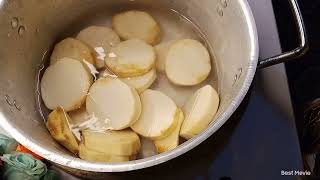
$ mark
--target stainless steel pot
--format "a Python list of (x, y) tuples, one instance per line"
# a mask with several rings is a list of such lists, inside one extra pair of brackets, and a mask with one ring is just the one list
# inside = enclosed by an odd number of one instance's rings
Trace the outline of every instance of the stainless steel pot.
[[(0, 125), (22, 144), (43, 157), (77, 175), (91, 177), (102, 177), (101, 174), (108, 172), (120, 172), (136, 170), (153, 166), (170, 160), (185, 153), (200, 144), (220, 128), (228, 119), (237, 108), (246, 94), (254, 77), (257, 67), (264, 67), (286, 61), (302, 55), (307, 48), (306, 36), (303, 23), (298, 6), (295, 0), (290, 1), (297, 24), (300, 40), (300, 47), (294, 50), (266, 60), (258, 61), (258, 39), (254, 20), (249, 6), (246, 0), (163, 0), (159, 1), (141, 0), (56, 0), (52, 1), (34, 0), (0, 0)], [(124, 8), (143, 7), (149, 9), (157, 9), (161, 8), (175, 10), (196, 24), (207, 37), (208, 42), (214, 51), (215, 63), (219, 80), (219, 92), (221, 96), (221, 103), (218, 113), (208, 128), (196, 137), (182, 144), (174, 150), (148, 158), (124, 163), (95, 163), (84, 161), (69, 154), (51, 138), (39, 114), (36, 102), (37, 93), (37, 72), (42, 59), (48, 54), (47, 50), (60, 38), (71, 33), (64, 30), (77, 30), (77, 25), (73, 22), (79, 22), (80, 18), (91, 15), (98, 10), (110, 11), (115, 12)]]

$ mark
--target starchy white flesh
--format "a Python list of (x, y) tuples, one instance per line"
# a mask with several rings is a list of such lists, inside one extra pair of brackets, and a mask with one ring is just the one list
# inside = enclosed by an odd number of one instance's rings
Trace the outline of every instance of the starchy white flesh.
[(184, 114), (185, 112), (185, 119), (182, 125), (180, 132), (180, 136), (186, 139), (190, 139), (197, 135), (207, 128), (209, 124), (213, 119), (217, 111), (219, 104), (219, 96), (215, 89), (211, 86), (210, 85), (206, 85), (198, 90), (187, 102), (184, 106), (183, 109)]
[(76, 126), (77, 126), (82, 123), (88, 120), (89, 115), (87, 111), (86, 112), (86, 108), (87, 107), (83, 106), (82, 107), (76, 110), (69, 112), (68, 113), (68, 114), (70, 117), (71, 118), (69, 122), (71, 126), (71, 127)]
[(92, 116), (91, 117), (87, 111), (86, 112), (86, 108), (87, 107), (83, 106), (82, 107), (76, 110), (72, 111), (68, 113), (69, 117), (70, 117), (69, 122), (71, 129), (72, 132), (79, 141), (81, 140), (81, 130), (86, 129), (90, 129), (90, 125), (91, 125), (89, 121), (91, 120)]
[(77, 38), (78, 39), (84, 42), (92, 47), (92, 49), (95, 49), (96, 53), (96, 67), (99, 69), (105, 67), (104, 59), (107, 54), (110, 53), (111, 48), (115, 46), (120, 43), (120, 39), (118, 35), (110, 28), (101, 26), (89, 26), (78, 33)]
[(162, 153), (168, 151), (169, 151), (175, 148), (179, 145), (179, 139), (180, 129), (184, 119), (184, 115), (181, 109), (179, 109), (178, 123), (176, 127), (172, 133), (166, 137), (162, 139), (156, 140), (154, 142), (155, 145), (158, 153)]
[(149, 14), (145, 12), (141, 11), (128, 11), (115, 15), (113, 18), (112, 24), (113, 28), (120, 37), (125, 40), (131, 39), (135, 39), (135, 38), (143, 40), (148, 43), (152, 45), (153, 45), (157, 44), (160, 40), (161, 36), (160, 32), (160, 28), (158, 24), (153, 17)]
[(147, 73), (143, 75), (129, 78), (120, 78), (121, 80), (130, 86), (134, 88), (138, 91), (139, 94), (143, 92), (151, 86), (156, 79), (157, 77), (156, 71), (154, 68)]
[(141, 115), (138, 121), (130, 127), (134, 130), (134, 131), (143, 136), (153, 139), (160, 139), (167, 136), (173, 131), (177, 124), (178, 109), (175, 103), (167, 96), (161, 92), (148, 89), (141, 94), (142, 110)]
[(75, 154), (79, 153), (78, 152), (79, 146), (78, 148), (78, 143), (74, 135), (72, 134), (69, 123), (70, 118), (65, 112), (62, 108), (57, 108), (57, 109), (53, 111), (49, 114), (47, 123), (47, 127), (52, 137), (58, 142), (70, 151)]
[[(136, 89), (139, 94), (140, 94), (147, 89), (153, 84), (157, 77), (157, 74), (155, 69), (152, 69), (147, 73), (143, 75), (129, 78), (119, 78), (120, 80), (124, 82), (128, 85)], [(102, 78), (115, 77), (110, 71), (106, 69), (101, 73), (99, 74), (99, 78)]]
[(123, 156), (108, 154), (101, 152), (95, 151), (86, 146), (82, 143), (80, 143), (79, 148), (79, 157), (84, 160), (96, 162), (124, 162), (132, 160), (136, 159), (135, 158), (134, 156)]
[(87, 112), (94, 115), (100, 121), (110, 124), (110, 129), (115, 130), (121, 130), (131, 126), (135, 122), (137, 121), (140, 115), (141, 111), (141, 104), (139, 96), (135, 89), (129, 86), (120, 80), (113, 78), (101, 78), (94, 83), (90, 89), (87, 97), (86, 104)]
[(92, 83), (92, 76), (88, 72), (86, 68), (80, 61), (69, 58), (63, 58), (47, 68), (42, 78), (41, 83), (41, 92), (42, 98), (47, 108), (53, 110), (61, 106), (67, 112), (80, 108), (84, 102), (86, 98), (87, 93)]
[(199, 42), (195, 40), (187, 39), (183, 39), (185, 40), (180, 40), (171, 45), (166, 58), (166, 73), (171, 82), (177, 85), (190, 86), (198, 84), (204, 81), (208, 76), (210, 74), (211, 68), (210, 56), (207, 49)]
[(82, 61), (84, 60), (93, 65), (95, 65), (95, 55), (92, 49), (87, 45), (81, 41), (73, 38), (67, 38), (55, 45), (55, 46), (50, 59), (50, 63), (51, 65), (60, 60), (64, 58), (72, 58), (76, 60)]
[(157, 71), (161, 72), (165, 72), (166, 60), (167, 55), (171, 45), (176, 41), (167, 41), (169, 42), (165, 42), (155, 46), (155, 50), (157, 58), (156, 61), (156, 67)]
[(111, 53), (108, 54), (105, 60), (106, 65), (117, 75), (120, 77), (130, 77), (139, 76), (144, 74), (151, 70), (155, 65), (155, 60), (156, 58), (154, 48), (143, 41), (138, 39), (129, 40), (119, 43), (118, 45), (111, 49)]
[(130, 156), (138, 154), (139, 151), (141, 146), (139, 137), (136, 133), (131, 130), (113, 131), (98, 132), (85, 130), (83, 131), (82, 132), (83, 139), (82, 141), (86, 147), (90, 147), (92, 150), (105, 153), (107, 154), (123, 156)]

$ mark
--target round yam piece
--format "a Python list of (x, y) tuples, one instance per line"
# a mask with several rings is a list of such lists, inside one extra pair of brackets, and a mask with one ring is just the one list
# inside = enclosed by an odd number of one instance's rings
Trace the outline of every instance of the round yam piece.
[(131, 39), (135, 39), (135, 38), (143, 40), (149, 44), (154, 45), (158, 43), (160, 41), (161, 37), (160, 31), (160, 27), (153, 17), (149, 14), (145, 12), (141, 11), (128, 11), (116, 15), (113, 17), (112, 26), (113, 28), (120, 37), (125, 40)]
[(120, 78), (121, 80), (130, 86), (136, 89), (138, 92), (140, 94), (150, 87), (156, 79), (157, 77), (156, 71), (154, 68), (147, 73), (141, 76), (134, 77), (128, 78)]
[(157, 58), (156, 61), (156, 67), (157, 71), (161, 72), (165, 72), (166, 60), (167, 55), (171, 45), (176, 41), (167, 41), (169, 42), (160, 43), (160, 44), (155, 46), (155, 50)]
[(183, 110), (185, 114), (185, 119), (182, 125), (180, 133), (180, 136), (186, 139), (190, 139), (197, 135), (207, 128), (210, 123), (213, 119), (218, 109), (219, 103), (219, 96), (215, 89), (211, 86), (210, 85), (206, 85), (198, 90), (196, 92), (187, 102), (184, 106)]
[[(150, 87), (153, 84), (157, 77), (157, 74), (155, 69), (152, 69), (147, 73), (141, 76), (139, 76), (128, 78), (119, 78), (120, 80), (124, 82), (128, 85), (136, 89), (139, 94), (140, 94)], [(117, 78), (107, 69), (99, 73), (99, 78)]]
[(93, 81), (92, 76), (88, 72), (85, 66), (79, 61), (74, 59), (68, 58), (63, 58), (47, 68), (42, 78), (41, 83), (41, 92), (42, 98), (47, 108), (53, 110), (61, 106), (66, 112), (71, 111), (80, 108), (84, 102), (86, 98), (87, 93)]
[(90, 26), (80, 31), (76, 38), (82, 41), (91, 46), (91, 48), (95, 50), (96, 52), (96, 67), (99, 69), (105, 67), (104, 59), (106, 55), (110, 52), (111, 48), (115, 46), (120, 43), (120, 38), (111, 28), (100, 26)]
[(178, 123), (176, 127), (172, 133), (166, 137), (162, 139), (158, 140), (155, 140), (154, 143), (156, 147), (158, 153), (161, 153), (172, 150), (178, 146), (179, 144), (179, 137), (181, 126), (183, 122), (184, 118), (184, 115), (181, 109), (179, 109), (179, 114), (178, 119), (179, 117)]
[(146, 73), (152, 69), (155, 65), (155, 58), (156, 60), (155, 53), (153, 47), (138, 39), (128, 40), (120, 43), (116, 47), (112, 48), (111, 53), (108, 54), (105, 60), (106, 65), (110, 68), (110, 70), (120, 77), (126, 78), (127, 77), (133, 77), (142, 75)]
[(96, 60), (95, 59), (95, 54), (91, 48), (87, 45), (81, 41), (73, 38), (67, 38), (55, 45), (55, 46), (50, 59), (50, 63), (51, 65), (65, 57), (70, 58), (77, 60), (82, 61), (84, 60), (93, 65), (95, 65)]
[(171, 45), (166, 58), (166, 72), (167, 76), (171, 82), (177, 85), (186, 86), (191, 86), (196, 85), (204, 81), (208, 76), (210, 74), (211, 68), (210, 56), (208, 50), (199, 42), (195, 40), (187, 39), (183, 39), (185, 40), (180, 40)]
[(140, 115), (141, 111), (141, 104), (139, 96), (135, 89), (130, 87), (119, 79), (109, 78), (101, 78), (95, 82), (90, 89), (87, 97), (86, 104), (87, 112), (93, 115), (101, 121), (110, 124), (110, 129), (117, 130), (121, 130), (130, 127), (133, 123), (137, 121)]
[(175, 103), (167, 96), (161, 92), (148, 89), (141, 94), (142, 110), (141, 115), (138, 121), (130, 127), (137, 133), (145, 137), (153, 139), (161, 139), (169, 135), (175, 128), (178, 122), (179, 111)]

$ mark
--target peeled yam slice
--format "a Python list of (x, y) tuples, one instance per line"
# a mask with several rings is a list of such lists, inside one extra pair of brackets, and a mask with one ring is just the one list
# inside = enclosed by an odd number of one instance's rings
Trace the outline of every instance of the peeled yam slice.
[(141, 104), (139, 96), (135, 89), (129, 86), (120, 80), (113, 78), (101, 78), (94, 83), (90, 89), (89, 93), (87, 97), (86, 104), (87, 112), (93, 115), (98, 118), (98, 120), (110, 123), (110, 129), (115, 130), (121, 130), (131, 126), (135, 122), (137, 121), (140, 115), (141, 111)]
[(84, 160), (88, 161), (97, 162), (109, 162), (110, 156), (111, 155), (107, 155), (104, 153), (99, 152), (91, 150), (90, 150), (82, 143), (80, 143), (79, 146), (79, 157)]
[(86, 68), (80, 61), (69, 58), (63, 58), (47, 68), (42, 78), (41, 83), (41, 92), (42, 98), (47, 108), (53, 110), (61, 106), (67, 112), (80, 108), (85, 101), (87, 93), (93, 81), (92, 76), (88, 72)]
[(175, 103), (167, 96), (161, 92), (148, 89), (141, 94), (142, 110), (141, 116), (137, 122), (130, 127), (139, 134), (145, 137), (153, 139), (161, 139), (169, 135), (175, 128), (178, 122), (177, 123), (179, 113), (178, 109)]
[(179, 145), (179, 139), (180, 129), (184, 119), (184, 115), (181, 109), (179, 109), (178, 123), (176, 127), (172, 133), (168, 136), (162, 139), (156, 140), (154, 142), (155, 145), (158, 153), (162, 153), (168, 151), (169, 151), (175, 148)]
[(124, 162), (132, 160), (136, 159), (135, 158), (134, 156), (123, 156), (107, 154), (102, 152), (95, 151), (87, 147), (82, 143), (80, 143), (79, 148), (79, 157), (84, 160), (95, 162)]
[(106, 55), (110, 52), (111, 48), (115, 46), (120, 43), (120, 39), (118, 35), (110, 28), (101, 26), (90, 26), (80, 31), (76, 38), (84, 42), (92, 47), (96, 52), (96, 67), (99, 69), (105, 67), (104, 58), (105, 60)]
[[(128, 85), (136, 89), (139, 94), (140, 94), (147, 89), (153, 84), (157, 77), (157, 74), (155, 69), (152, 69), (147, 73), (143, 75), (134, 77), (126, 78), (119, 78), (120, 80), (124, 82)], [(100, 73), (99, 77), (101, 78), (106, 77), (106, 78), (110, 77), (114, 77), (110, 71), (106, 69), (106, 70), (101, 73)]]
[(72, 134), (69, 123), (70, 118), (61, 107), (60, 109), (60, 107), (50, 113), (48, 117), (47, 126), (48, 129), (52, 137), (71, 152), (75, 154), (77, 154), (79, 149), (78, 142), (73, 134)]
[(125, 40), (131, 39), (135, 39), (135, 38), (143, 40), (148, 43), (152, 45), (153, 45), (157, 44), (160, 40), (161, 37), (160, 32), (160, 28), (158, 24), (153, 17), (149, 14), (145, 12), (141, 11), (128, 11), (115, 15), (113, 18), (112, 24), (113, 28), (120, 37)]
[(219, 104), (219, 96), (215, 89), (211, 86), (210, 85), (206, 85), (198, 90), (196, 92), (187, 102), (184, 106), (183, 110), (185, 114), (185, 119), (182, 125), (180, 133), (180, 136), (186, 139), (190, 139), (197, 135), (207, 128), (209, 124), (213, 119), (215, 114), (216, 114)]
[(95, 55), (92, 49), (87, 45), (81, 41), (73, 38), (67, 38), (55, 45), (55, 46), (50, 59), (50, 63), (51, 65), (60, 60), (64, 58), (72, 58), (76, 60), (82, 61), (84, 60), (93, 65), (95, 65)]
[(155, 65), (155, 60), (156, 58), (154, 48), (143, 41), (138, 39), (133, 39), (122, 42), (113, 48), (112, 48), (110, 53), (107, 56), (105, 60), (106, 65), (110, 68), (110, 70), (120, 77), (130, 77), (139, 76), (144, 74), (151, 70)]
[(156, 69), (160, 72), (165, 72), (166, 60), (167, 55), (171, 45), (176, 41), (167, 41), (169, 42), (160, 43), (160, 44), (155, 46), (155, 51), (157, 56), (156, 65)]
[(130, 86), (134, 88), (138, 91), (139, 94), (143, 92), (147, 89), (153, 84), (157, 77), (156, 71), (154, 68), (147, 73), (141, 76), (139, 76), (128, 78), (120, 78), (121, 80)]
[(82, 106), (82, 107), (76, 110), (72, 111), (68, 113), (69, 117), (70, 117), (69, 122), (72, 132), (79, 141), (81, 140), (81, 135), (80, 131), (83, 129), (87, 128), (88, 127), (83, 127), (83, 124), (87, 124), (91, 117), (87, 111), (85, 106)]
[(210, 73), (211, 69), (210, 56), (207, 49), (199, 42), (195, 40), (187, 39), (183, 39), (185, 40), (180, 40), (171, 45), (166, 58), (166, 72), (167, 76), (171, 82), (177, 85), (190, 86), (198, 84), (202, 82), (207, 78)]
[(141, 146), (139, 137), (136, 133), (131, 130), (113, 131), (109, 131), (101, 132), (85, 130), (83, 132), (82, 130), (83, 141), (84, 145), (95, 151), (102, 152), (108, 154), (123, 156), (129, 156), (138, 154), (139, 151)]

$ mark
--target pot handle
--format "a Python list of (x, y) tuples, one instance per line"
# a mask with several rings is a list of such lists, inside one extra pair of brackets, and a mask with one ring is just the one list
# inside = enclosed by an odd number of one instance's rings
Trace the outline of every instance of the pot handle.
[(293, 50), (286, 52), (283, 53), (270, 58), (259, 61), (258, 66), (258, 68), (263, 68), (277, 64), (289, 61), (300, 57), (305, 54), (308, 49), (308, 43), (306, 31), (301, 12), (298, 4), (296, 0), (289, 0), (291, 9), (294, 15), (294, 19), (297, 26), (296, 28), (297, 28), (299, 35), (299, 47)]

